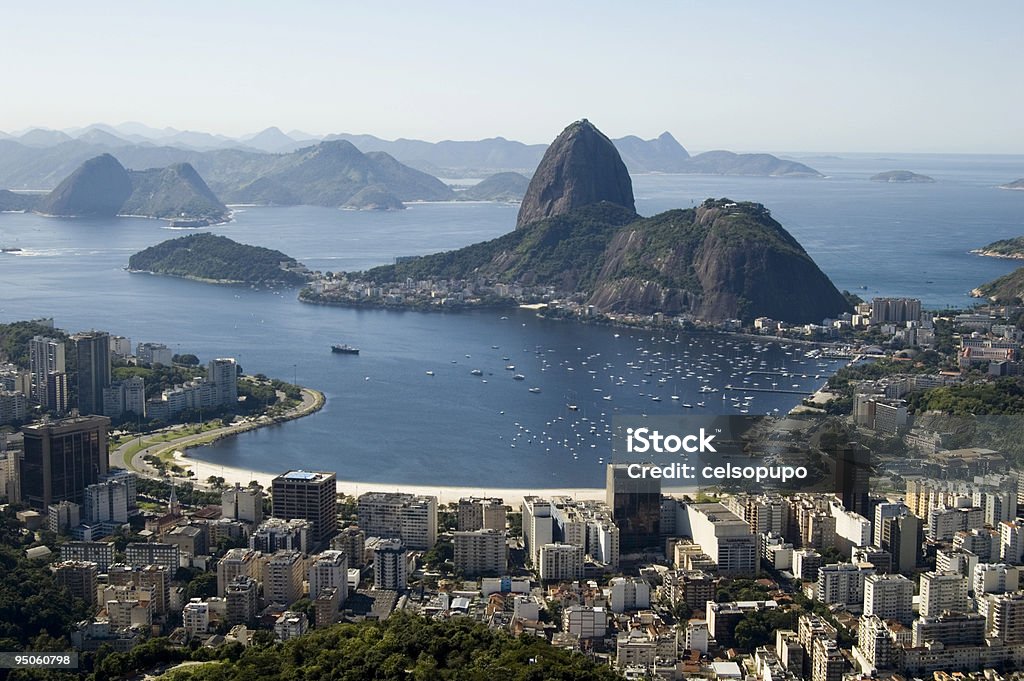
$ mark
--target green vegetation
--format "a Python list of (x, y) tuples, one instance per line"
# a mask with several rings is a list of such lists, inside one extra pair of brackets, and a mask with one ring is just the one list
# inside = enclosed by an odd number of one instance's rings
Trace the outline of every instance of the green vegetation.
[(929, 176), (905, 170), (893, 170), (876, 174), (869, 178), (871, 181), (893, 183), (934, 183), (935, 179)]
[(721, 582), (716, 592), (716, 602), (753, 601), (767, 600), (771, 597), (769, 589), (753, 580), (749, 579), (735, 579)]
[(181, 366), (171, 366), (155, 365), (151, 367), (120, 365), (112, 367), (112, 379), (116, 381), (137, 377), (142, 378), (145, 383), (145, 393), (147, 399), (159, 397), (163, 391), (205, 375), (205, 369), (198, 369)]
[(71, 599), (70, 593), (57, 585), (47, 565), (48, 559), (29, 560), (24, 554), (25, 549), (39, 544), (30, 533), (22, 533), (12, 507), (0, 513), (0, 650), (8, 651), (27, 650), (70, 650), (69, 632), (72, 625), (91, 614), (85, 601)]
[(1005, 377), (989, 382), (979, 382), (933, 388), (920, 393), (910, 395), (908, 402), (913, 413), (934, 410), (956, 416), (993, 415), (1019, 415), (1024, 413), (1024, 377)]
[(1024, 299), (1024, 268), (1018, 268), (1012, 272), (980, 286), (972, 292), (973, 296), (984, 297), (1001, 304), (1020, 304)]
[(464, 279), (480, 274), (493, 277), (498, 281), (513, 283), (523, 278), (534, 284), (571, 284), (568, 290), (585, 289), (593, 284), (600, 267), (600, 257), (615, 231), (635, 218), (635, 214), (621, 207), (606, 203), (587, 207), (570, 214), (544, 220), (489, 241), (474, 244), (461, 249), (426, 256), (398, 264), (374, 268), (364, 274), (365, 279), (380, 283), (404, 280), (408, 277), (417, 280), (429, 278)]
[(264, 286), (281, 285), (298, 285), (306, 282), (307, 276), (297, 271), (282, 269), (281, 264), (285, 262), (289, 268), (299, 264), (292, 258), (276, 250), (241, 244), (225, 237), (203, 233), (172, 239), (153, 246), (133, 255), (129, 260), (129, 268), (133, 270), (182, 277), (230, 283), (244, 283)]
[(402, 680), (442, 681), (446, 679), (519, 681), (536, 680), (610, 681), (621, 678), (614, 671), (583, 656), (558, 649), (534, 636), (512, 637), (464, 619), (454, 619), (438, 622), (399, 613), (382, 623), (348, 624), (334, 626), (278, 645), (247, 649), (235, 662), (188, 667), (172, 672), (171, 681), (231, 681), (257, 678), (267, 681), (290, 679), (317, 679), (321, 681)]
[(737, 625), (734, 631), (734, 635), (737, 646), (745, 650), (753, 651), (757, 647), (774, 643), (776, 630), (781, 629), (796, 630), (799, 613), (796, 609), (776, 609), (757, 610), (746, 615)]
[(1019, 258), (1024, 257), (1024, 236), (1020, 236), (996, 241), (980, 248), (976, 252), (988, 255), (1004, 257)]
[(502, 172), (488, 177), (470, 188), (457, 192), (455, 196), (456, 200), (485, 201), (503, 201), (512, 202), (522, 200), (529, 185), (530, 179), (516, 172)]
[(65, 332), (35, 321), (18, 321), (6, 324), (0, 324), (0, 359), (5, 359), (23, 369), (29, 369), (29, 342), (35, 335), (40, 335), (67, 341), (68, 336)]
[(170, 219), (184, 217), (191, 219), (204, 219), (216, 222), (224, 220), (228, 215), (228, 210), (213, 193), (192, 166), (187, 163), (181, 163), (162, 168), (157, 168), (141, 171), (128, 171), (134, 191), (120, 209), (120, 213), (126, 215), (143, 215), (148, 217)]

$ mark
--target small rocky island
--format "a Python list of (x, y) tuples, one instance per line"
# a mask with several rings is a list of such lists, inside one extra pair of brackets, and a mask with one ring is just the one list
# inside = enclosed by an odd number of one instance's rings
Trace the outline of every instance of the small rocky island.
[(870, 180), (875, 182), (894, 183), (933, 183), (937, 181), (929, 176), (905, 170), (891, 170), (873, 175)]
[(243, 284), (261, 287), (296, 286), (306, 283), (311, 277), (310, 272), (294, 259), (277, 250), (242, 244), (225, 237), (206, 233), (201, 233), (168, 240), (132, 255), (128, 264), (129, 271), (171, 276), (221, 284)]

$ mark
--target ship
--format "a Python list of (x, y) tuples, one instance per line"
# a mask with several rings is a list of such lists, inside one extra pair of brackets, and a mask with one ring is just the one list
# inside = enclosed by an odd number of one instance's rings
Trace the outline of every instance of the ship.
[(358, 355), (360, 351), (359, 348), (354, 347), (347, 344), (336, 344), (331, 346), (332, 353), (351, 354)]

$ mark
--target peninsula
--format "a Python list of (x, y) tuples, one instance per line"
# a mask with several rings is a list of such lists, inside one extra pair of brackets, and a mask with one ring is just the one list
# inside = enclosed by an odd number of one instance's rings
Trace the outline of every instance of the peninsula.
[(453, 251), (424, 256), (358, 273), (315, 280), (300, 293), (300, 300), (311, 303), (362, 306), (377, 305), (441, 309), (454, 307), (526, 303), (559, 304), (603, 314), (677, 315), (715, 324), (732, 318), (750, 321), (759, 316), (795, 323), (815, 322), (850, 310), (846, 300), (791, 235), (759, 204), (710, 198), (697, 208), (673, 210), (646, 219), (636, 214), (630, 175), (613, 143), (591, 123), (583, 119), (568, 126), (549, 147), (529, 185), (520, 208), (516, 229), (501, 237)]

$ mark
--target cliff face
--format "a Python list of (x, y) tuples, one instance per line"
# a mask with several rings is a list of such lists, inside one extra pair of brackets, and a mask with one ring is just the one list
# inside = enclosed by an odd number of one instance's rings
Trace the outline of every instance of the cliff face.
[(36, 210), (45, 214), (57, 216), (112, 217), (118, 214), (122, 206), (131, 194), (133, 189), (131, 179), (127, 170), (110, 154), (103, 154), (86, 161), (64, 180), (37, 205)]
[(778, 224), (761, 204), (735, 203), (724, 199), (707, 201), (695, 210), (677, 210), (635, 222), (619, 231), (609, 245), (589, 304), (606, 311), (677, 314), (688, 313), (704, 320), (717, 321), (733, 318), (748, 320), (761, 315), (793, 323), (817, 322), (850, 309), (846, 300), (792, 236)]
[(627, 169), (613, 143), (590, 122), (584, 119), (568, 126), (551, 144), (532, 178), (520, 208), (517, 221), (517, 229), (542, 219), (568, 213), (578, 208), (604, 201), (624, 207), (635, 213), (635, 205), (631, 182)]

